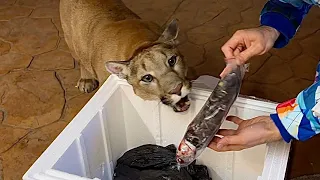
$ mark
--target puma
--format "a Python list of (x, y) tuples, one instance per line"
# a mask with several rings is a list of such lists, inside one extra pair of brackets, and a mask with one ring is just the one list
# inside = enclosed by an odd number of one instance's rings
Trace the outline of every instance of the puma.
[(152, 22), (143, 20), (125, 6), (123, 2), (119, 0), (60, 0), (60, 17), (65, 40), (73, 57), (80, 63), (81, 76), (77, 86), (81, 92), (90, 93), (103, 84), (110, 74), (116, 74), (121, 78), (125, 79), (131, 84), (136, 95), (145, 100), (161, 100), (161, 102), (172, 107), (177, 112), (182, 112), (187, 110), (190, 105), (188, 94), (190, 93), (191, 85), (190, 81), (186, 78), (187, 72), (187, 67), (182, 56), (177, 48), (177, 38), (179, 31), (177, 20), (172, 20), (164, 30), (158, 25)]

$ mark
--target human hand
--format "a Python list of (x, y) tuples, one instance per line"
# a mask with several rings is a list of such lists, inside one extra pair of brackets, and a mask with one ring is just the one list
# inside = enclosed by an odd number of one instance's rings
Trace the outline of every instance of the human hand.
[(233, 116), (228, 116), (227, 120), (239, 125), (237, 130), (225, 129), (220, 129), (217, 134), (223, 136), (222, 138), (215, 136), (211, 142), (208, 147), (214, 150), (219, 152), (230, 151), (238, 151), (256, 146), (265, 143), (277, 141), (282, 139), (281, 135), (278, 129), (271, 118), (268, 116), (261, 116), (253, 118), (249, 120), (243, 120), (237, 117)]
[(220, 75), (223, 78), (230, 72), (232, 68), (228, 66), (228, 62), (231, 58), (232, 61), (235, 60), (237, 65), (242, 65), (246, 63), (250, 58), (257, 55), (261, 55), (269, 51), (273, 46), (275, 42), (278, 38), (280, 34), (277, 30), (271, 27), (267, 26), (260, 26), (262, 27), (235, 31), (237, 32), (223, 45), (221, 49), (225, 56), (226, 57), (227, 65)]

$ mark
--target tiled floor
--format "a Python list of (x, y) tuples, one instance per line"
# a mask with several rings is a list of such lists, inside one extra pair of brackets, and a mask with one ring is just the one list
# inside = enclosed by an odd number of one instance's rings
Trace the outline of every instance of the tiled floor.
[[(0, 159), (2, 163), (4, 180), (18, 180), (29, 167), (88, 100), (92, 95), (81, 94), (75, 87), (79, 74), (79, 69), (70, 54), (64, 40), (60, 25), (58, 10), (58, 0), (0, 0), (0, 121)], [(195, 78), (200, 75), (207, 74), (217, 76), (224, 67), (223, 57), (219, 47), (238, 29), (257, 26), (259, 22), (259, 13), (266, 0), (165, 0), (161, 1), (151, 0), (125, 0), (126, 4), (135, 12), (145, 19), (152, 20), (162, 25), (175, 16), (179, 19), (181, 28), (180, 39), (181, 43), (180, 47), (187, 59), (190, 70), (190, 77)], [(314, 76), (315, 67), (320, 57), (320, 9), (314, 8), (306, 18), (298, 34), (288, 47), (280, 50), (273, 50), (265, 55), (254, 58), (242, 89), (242, 94), (246, 94), (269, 99), (280, 102), (293, 97), (301, 90), (311, 84)], [(320, 173), (320, 161), (316, 144), (320, 144), (320, 136), (305, 143), (296, 143), (294, 151), (289, 176), (293, 177), (303, 174)]]

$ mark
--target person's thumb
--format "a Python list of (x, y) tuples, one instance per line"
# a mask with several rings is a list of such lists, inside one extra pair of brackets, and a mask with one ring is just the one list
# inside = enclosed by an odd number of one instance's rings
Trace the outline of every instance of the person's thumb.
[(240, 138), (236, 135), (232, 136), (226, 136), (220, 139), (217, 144), (217, 148), (220, 149), (221, 149), (226, 146), (231, 145), (235, 145), (240, 144), (241, 141)]
[(224, 69), (220, 74), (220, 77), (223, 79), (227, 74), (231, 73), (234, 68), (236, 68), (237, 62), (235, 61), (238, 61), (234, 58), (225, 58), (226, 63), (226, 67)]
[(227, 64), (223, 71), (221, 72), (220, 76), (222, 79), (231, 72), (232, 72), (233, 67), (231, 65)]

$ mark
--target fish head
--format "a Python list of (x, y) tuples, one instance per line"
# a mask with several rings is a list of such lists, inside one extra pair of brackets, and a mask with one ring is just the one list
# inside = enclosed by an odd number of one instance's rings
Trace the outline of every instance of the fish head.
[(177, 150), (176, 159), (178, 166), (183, 167), (185, 167), (189, 165), (195, 160), (196, 156), (196, 147), (189, 142), (187, 140), (183, 139), (180, 144)]

